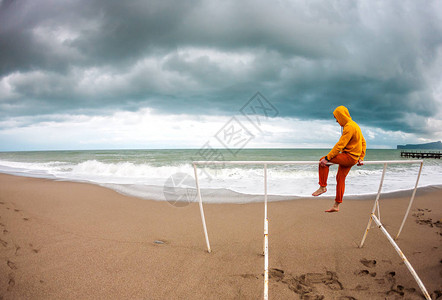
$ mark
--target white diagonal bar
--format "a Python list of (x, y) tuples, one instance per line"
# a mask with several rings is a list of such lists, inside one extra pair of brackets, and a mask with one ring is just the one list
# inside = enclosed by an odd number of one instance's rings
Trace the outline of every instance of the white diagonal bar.
[(399, 247), (381, 223), (377, 217), (373, 214), (372, 213), (371, 217), (375, 223), (376, 223), (379, 228), (387, 238), (398, 254), (401, 258), (420, 288), (426, 299), (431, 300), (431, 298), (429, 294), (421, 280), (408, 260)]
[(196, 164), (193, 164), (194, 170), (197, 193), (199, 201), (200, 212), (203, 225), (204, 232), (207, 246), (207, 250), (210, 254), (211, 250), (208, 235), (207, 230), (204, 212), (202, 201), (201, 193), (200, 189), (199, 184), (197, 173), (197, 169)]

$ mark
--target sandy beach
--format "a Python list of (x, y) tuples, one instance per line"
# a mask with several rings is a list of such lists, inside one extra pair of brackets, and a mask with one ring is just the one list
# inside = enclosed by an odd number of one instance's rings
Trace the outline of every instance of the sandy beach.
[[(193, 203), (184, 207), (176, 207), (166, 202), (151, 201), (125, 196), (96, 185), (12, 176), (0, 174), (0, 299), (261, 299), (263, 295), (263, 204), (208, 204), (204, 205), (212, 253), (207, 252), (198, 204)], [(368, 221), (374, 198), (354, 200), (345, 197), (339, 213), (329, 214), (323, 213), (332, 203), (332, 195), (323, 197), (268, 203), (269, 221), (270, 299), (423, 299), (420, 289), (398, 255), (379, 229), (371, 228), (363, 249), (358, 247)], [(434, 299), (442, 298), (442, 190), (439, 186), (418, 189), (415, 201), (402, 233), (397, 242)], [(396, 234), (406, 210), (411, 192), (404, 192), (381, 197), (381, 221), (392, 235)]]

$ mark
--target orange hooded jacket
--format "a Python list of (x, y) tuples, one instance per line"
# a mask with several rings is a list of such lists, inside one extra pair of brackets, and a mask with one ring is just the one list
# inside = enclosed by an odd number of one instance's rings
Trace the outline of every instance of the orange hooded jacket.
[(365, 156), (366, 150), (366, 142), (363, 136), (360, 128), (357, 123), (352, 120), (350, 116), (349, 112), (347, 108), (343, 106), (339, 106), (334, 110), (333, 114), (337, 120), (339, 124), (343, 127), (343, 132), (339, 140), (332, 149), (326, 156), (328, 160), (330, 160), (340, 153), (348, 153), (356, 162), (359, 159), (363, 160)]

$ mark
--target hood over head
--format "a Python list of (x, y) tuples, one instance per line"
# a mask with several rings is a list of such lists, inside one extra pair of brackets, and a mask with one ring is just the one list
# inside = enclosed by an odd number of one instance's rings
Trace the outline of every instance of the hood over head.
[(348, 109), (344, 106), (339, 106), (334, 110), (333, 114), (341, 126), (345, 126), (351, 119)]

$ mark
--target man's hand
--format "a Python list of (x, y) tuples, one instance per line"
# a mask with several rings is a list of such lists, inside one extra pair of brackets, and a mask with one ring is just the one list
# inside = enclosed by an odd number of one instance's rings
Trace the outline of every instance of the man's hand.
[(322, 167), (326, 167), (329, 162), (330, 161), (328, 161), (324, 158), (320, 160), (320, 166)]
[(357, 165), (360, 166), (364, 165), (363, 160), (359, 158), (358, 161)]

